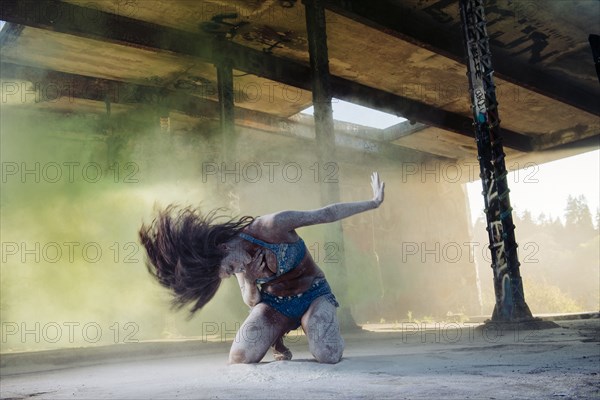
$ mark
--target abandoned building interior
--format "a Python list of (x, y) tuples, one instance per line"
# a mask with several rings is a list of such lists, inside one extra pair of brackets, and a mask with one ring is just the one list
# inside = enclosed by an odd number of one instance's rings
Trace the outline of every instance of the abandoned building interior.
[[(302, 235), (314, 260), (323, 267), (341, 304), (339, 312), (343, 328), (351, 332), (358, 326), (396, 326), (402, 322), (533, 321), (542, 314), (566, 312), (559, 307), (544, 309), (528, 301), (528, 284), (548, 283), (579, 300), (579, 311), (598, 312), (598, 231), (577, 249), (597, 259), (551, 270), (546, 262), (527, 263), (525, 243), (533, 243), (539, 237), (513, 223), (506, 173), (593, 151), (600, 147), (600, 85), (598, 45), (600, 3), (593, 1), (497, 0), (493, 1), (403, 0), (352, 1), (332, 0), (50, 0), (28, 1), (2, 0), (0, 42), (2, 194), (2, 321), (16, 321), (2, 330), (2, 353), (108, 344), (121, 343), (129, 335), (143, 341), (189, 338), (217, 338), (232, 330), (247, 313), (235, 280), (224, 281), (215, 298), (190, 321), (184, 311), (169, 311), (169, 296), (149, 279), (137, 234), (141, 222), (152, 217), (154, 208), (172, 203), (200, 206), (204, 211), (224, 206), (231, 215), (257, 216), (283, 209), (312, 209), (332, 202), (364, 200), (370, 195), (368, 175), (377, 170), (386, 184), (386, 203), (376, 211), (351, 218), (338, 225), (303, 228)], [(392, 115), (391, 123), (378, 125), (336, 119), (336, 105), (349, 103)], [(64, 330), (59, 341), (22, 340), (17, 331), (40, 323), (42, 328)], [(104, 334), (96, 343), (66, 332), (78, 332), (87, 322), (102, 327)], [(484, 179), (479, 204), (471, 205), (464, 185)], [(538, 261), (559, 257), (546, 246), (539, 245)], [(472, 220), (469, 208), (480, 207), (481, 224)], [(576, 179), (586, 180), (586, 171), (577, 171)]]

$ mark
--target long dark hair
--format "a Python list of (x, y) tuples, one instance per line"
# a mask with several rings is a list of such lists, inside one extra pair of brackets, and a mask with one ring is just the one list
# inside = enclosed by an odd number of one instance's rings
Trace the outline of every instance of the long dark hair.
[[(220, 286), (219, 267), (224, 254), (219, 245), (232, 239), (254, 221), (253, 217), (247, 216), (235, 219), (216, 214), (225, 210), (217, 209), (203, 215), (196, 209), (189, 207), (182, 208), (175, 205), (171, 205), (160, 211), (150, 225), (143, 224), (139, 232), (140, 241), (145, 248), (148, 256), (146, 264), (149, 273), (163, 286), (171, 290), (173, 295), (172, 308), (179, 309), (189, 303), (194, 302), (189, 317), (211, 300)], [(216, 221), (223, 218), (224, 222), (217, 223)]]

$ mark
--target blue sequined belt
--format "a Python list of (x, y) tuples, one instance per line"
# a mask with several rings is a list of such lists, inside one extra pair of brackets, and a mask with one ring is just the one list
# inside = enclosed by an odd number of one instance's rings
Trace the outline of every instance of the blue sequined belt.
[(298, 321), (308, 309), (314, 300), (325, 295), (327, 300), (337, 307), (340, 306), (331, 290), (330, 286), (325, 278), (317, 278), (308, 290), (299, 294), (291, 296), (278, 296), (262, 291), (261, 294), (262, 302), (270, 306), (287, 317)]

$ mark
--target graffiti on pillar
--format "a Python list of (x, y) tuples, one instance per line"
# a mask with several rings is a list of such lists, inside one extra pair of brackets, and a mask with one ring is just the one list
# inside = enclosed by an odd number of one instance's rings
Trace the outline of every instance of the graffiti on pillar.
[(500, 296), (503, 304), (505, 299), (507, 286), (509, 286), (508, 262), (505, 253), (505, 243), (502, 237), (503, 230), (501, 221), (494, 221), (490, 223), (491, 234), (493, 241), (489, 249), (494, 253), (496, 263), (495, 267), (496, 279), (500, 282), (502, 282)]
[(516, 252), (517, 245), (514, 236), (514, 226), (512, 222), (511, 210), (506, 179), (506, 170), (499, 126), (499, 120), (489, 45), (489, 37), (487, 33), (483, 0), (461, 0), (459, 4), (464, 37), (468, 58), (468, 74), (471, 93), (475, 132), (478, 145), (478, 155), (483, 185), (488, 229), (496, 298), (496, 306), (492, 318), (507, 319), (520, 318), (532, 316), (522, 296), (515, 296), (520, 290), (519, 264)]

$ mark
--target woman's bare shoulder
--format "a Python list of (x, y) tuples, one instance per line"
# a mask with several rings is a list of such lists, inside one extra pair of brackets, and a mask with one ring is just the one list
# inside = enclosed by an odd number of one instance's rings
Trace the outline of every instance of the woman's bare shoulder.
[(299, 237), (295, 230), (289, 231), (283, 230), (277, 226), (276, 219), (277, 213), (273, 213), (255, 218), (253, 222), (244, 230), (244, 232), (257, 238), (271, 243), (290, 242), (296, 241)]

